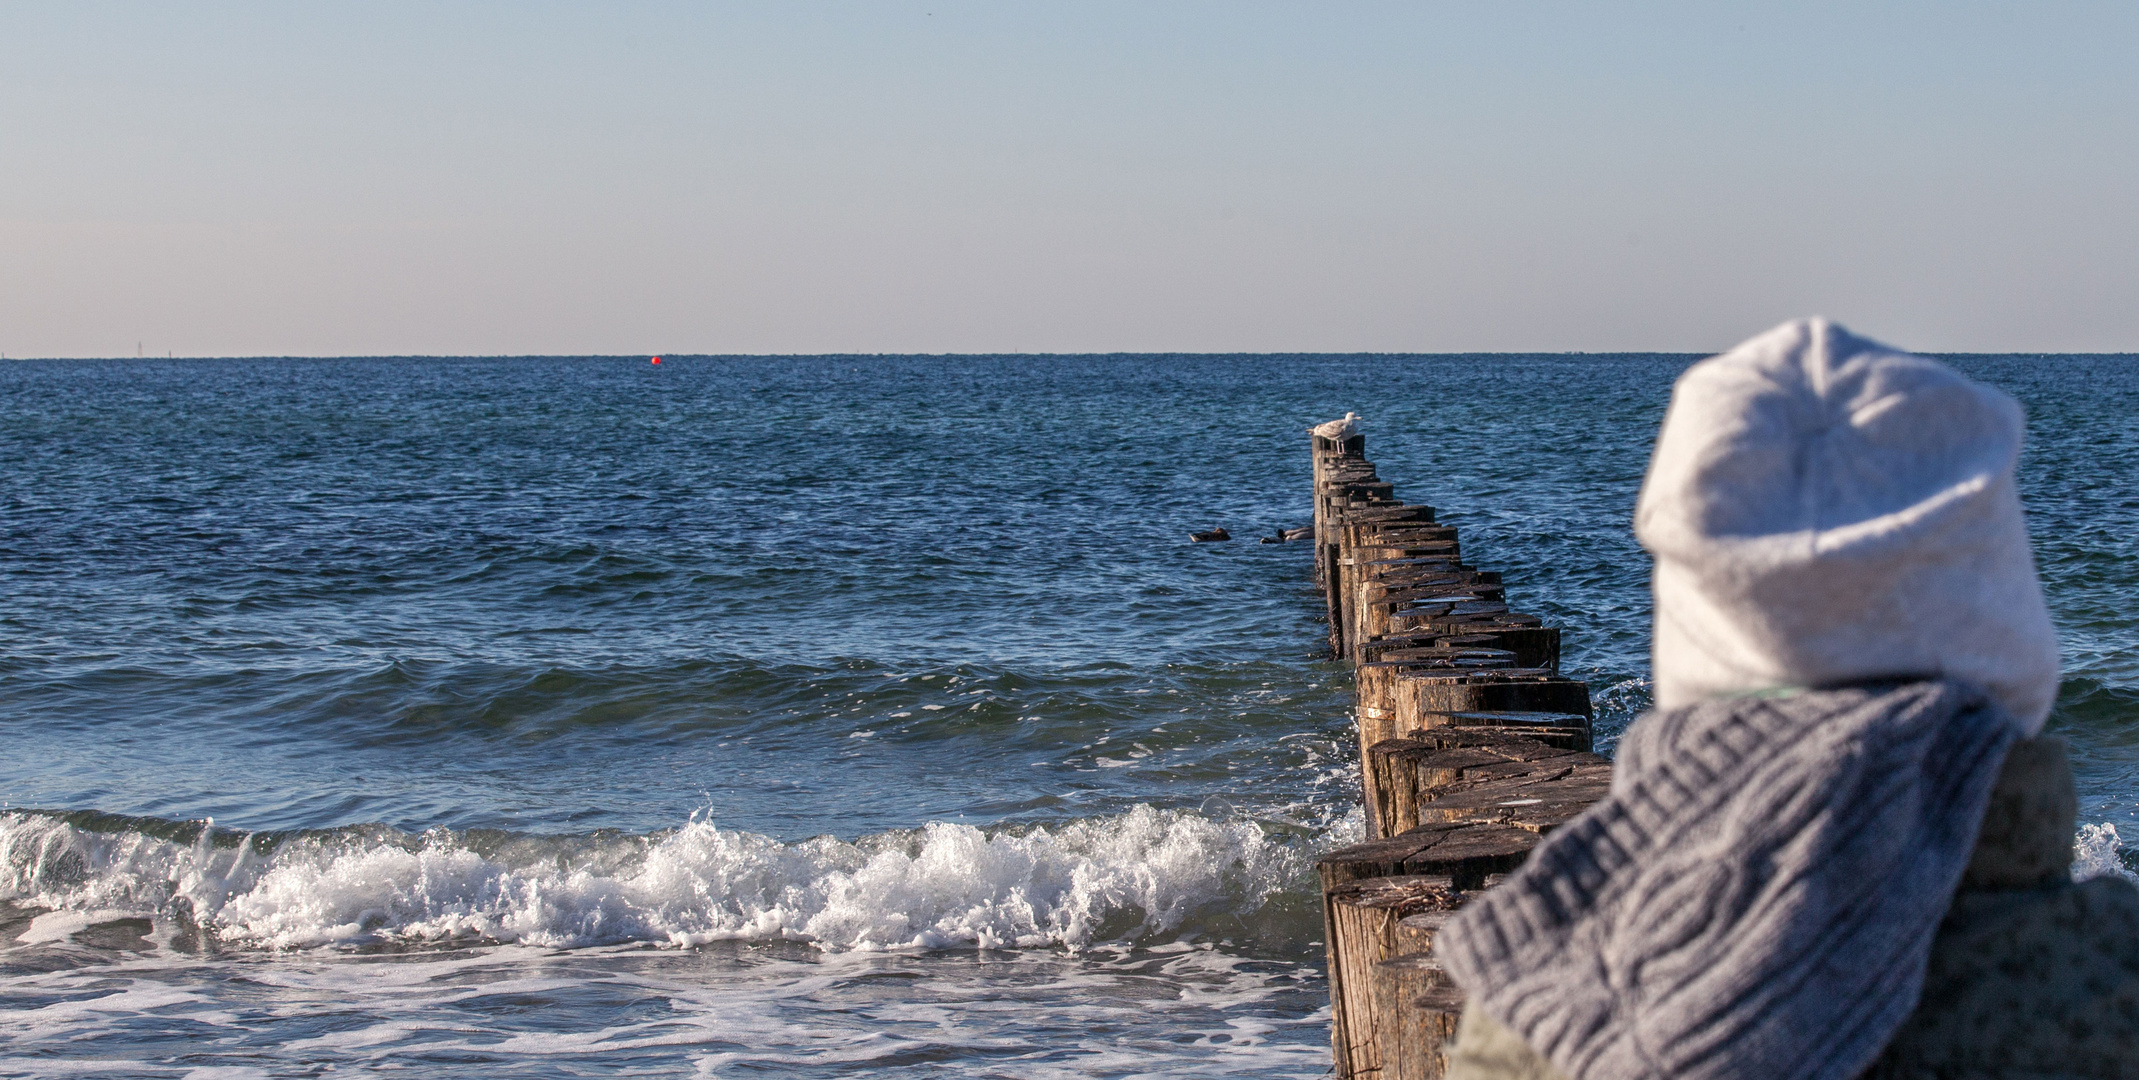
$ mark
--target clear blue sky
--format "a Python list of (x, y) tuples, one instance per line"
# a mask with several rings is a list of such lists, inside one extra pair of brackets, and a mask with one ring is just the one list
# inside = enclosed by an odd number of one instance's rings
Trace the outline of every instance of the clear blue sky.
[(1858, 4), (998, 3), (798, 0), (784, 3), (0, 3), (0, 352), (23, 355), (241, 354), (920, 351), (1717, 349), (1790, 316), (1823, 313), (1898, 345), (1935, 350), (2139, 350), (2139, 4)]

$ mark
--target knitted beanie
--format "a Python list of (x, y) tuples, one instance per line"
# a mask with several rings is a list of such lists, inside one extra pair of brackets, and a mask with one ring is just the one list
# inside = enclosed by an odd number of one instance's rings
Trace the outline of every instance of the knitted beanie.
[(1718, 697), (1785, 688), (1824, 688), (1883, 678), (1940, 676), (1977, 684), (2007, 708), (2029, 736), (2039, 731), (2058, 689), (2059, 651), (2034, 567), (2014, 478), (2024, 419), (2016, 401), (1933, 360), (1893, 350), (1818, 318), (1789, 322), (1686, 370), (1676, 384), (1637, 505), (1635, 533), (1653, 557), (1655, 702), (1666, 709)]

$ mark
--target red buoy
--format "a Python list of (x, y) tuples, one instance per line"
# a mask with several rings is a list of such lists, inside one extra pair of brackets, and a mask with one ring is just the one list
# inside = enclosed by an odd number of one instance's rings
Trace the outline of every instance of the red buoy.
[(662, 359), (658, 356), (651, 357), (651, 364), (657, 366), (662, 363)]

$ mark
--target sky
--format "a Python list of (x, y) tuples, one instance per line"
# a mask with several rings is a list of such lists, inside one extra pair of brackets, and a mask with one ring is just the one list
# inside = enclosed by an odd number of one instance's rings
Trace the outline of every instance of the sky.
[(1790, 317), (1821, 313), (1890, 344), (1930, 351), (2139, 351), (2139, 5), (2124, 3), (1699, 4), (1110, 2), (452, 3), (0, 3), (0, 355), (29, 356), (1244, 351), (1715, 351)]

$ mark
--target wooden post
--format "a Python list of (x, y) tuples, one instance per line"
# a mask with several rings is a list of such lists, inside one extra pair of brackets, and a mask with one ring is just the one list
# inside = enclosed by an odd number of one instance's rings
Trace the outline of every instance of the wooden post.
[(1390, 632), (1377, 639), (1363, 641), (1357, 659), (1364, 662), (1380, 659), (1390, 650), (1424, 647), (1488, 647), (1508, 650), (1515, 654), (1513, 666), (1558, 672), (1560, 631), (1556, 628), (1527, 625), (1479, 624), (1448, 632), (1424, 630), (1401, 634)]
[(1317, 553), (1315, 572), (1319, 583), (1323, 570), (1320, 557), (1321, 546), (1326, 542), (1325, 533), (1327, 528), (1326, 485), (1329, 460), (1334, 451), (1334, 441), (1318, 436), (1311, 436), (1312, 444), (1312, 537)]
[(1374, 817), (1385, 835), (1398, 835), (1424, 824), (1447, 823), (1478, 819), (1502, 821), (1543, 833), (1564, 822), (1603, 794), (1591, 788), (1601, 774), (1608, 786), (1609, 763), (1595, 754), (1556, 747), (1540, 739), (1499, 728), (1444, 728), (1419, 732), (1417, 738), (1388, 740), (1369, 749), (1369, 796), (1377, 801)]
[(1399, 1002), (1378, 1000), (1376, 967), (1396, 955), (1398, 923), (1407, 916), (1455, 909), (1458, 894), (1450, 878), (1437, 876), (1391, 876), (1343, 883), (1325, 892), (1325, 925), (1333, 1008), (1332, 1043), (1340, 1077), (1369, 1077), (1381, 1071), (1385, 1028), (1393, 1024)]
[(1447, 1070), (1446, 1046), (1454, 1040), (1465, 998), (1460, 988), (1445, 985), (1425, 988), (1407, 1002), (1397, 1015), (1391, 1034), (1399, 1049), (1382, 1072), (1383, 1080), (1442, 1080)]
[(1385, 499), (1391, 488), (1374, 477), (1373, 466), (1364, 459), (1364, 437), (1359, 435), (1338, 439), (1312, 435), (1315, 467), (1314, 482), (1316, 577), (1325, 594), (1330, 630), (1330, 647), (1333, 655), (1342, 657), (1345, 646), (1344, 607), (1339, 568), (1343, 555), (1337, 525), (1342, 522), (1345, 509), (1355, 496), (1365, 501), (1377, 496)]

